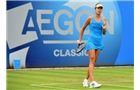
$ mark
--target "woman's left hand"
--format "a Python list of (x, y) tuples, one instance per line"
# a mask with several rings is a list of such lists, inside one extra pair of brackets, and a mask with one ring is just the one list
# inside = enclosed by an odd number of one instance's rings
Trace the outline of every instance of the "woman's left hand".
[(102, 26), (103, 25), (104, 27), (107, 23), (106, 18), (103, 18)]

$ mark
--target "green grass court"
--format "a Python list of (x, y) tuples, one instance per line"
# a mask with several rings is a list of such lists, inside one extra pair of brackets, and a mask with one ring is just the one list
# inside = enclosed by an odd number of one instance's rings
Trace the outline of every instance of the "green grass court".
[[(87, 67), (81, 68), (82, 67), (78, 68), (78, 67), (76, 68), (65, 68), (39, 69), (27, 69), (15, 70), (11, 70), (7, 69), (7, 90), (92, 90), (88, 87), (83, 87), (82, 85), (83, 79), (84, 79), (87, 72)], [(109, 68), (111, 67), (100, 68), (96, 67), (95, 70), (95, 79), (97, 82), (102, 84), (103, 85), (99, 88), (93, 88), (91, 89), (102, 90), (134, 90), (134, 67), (115, 67)]]

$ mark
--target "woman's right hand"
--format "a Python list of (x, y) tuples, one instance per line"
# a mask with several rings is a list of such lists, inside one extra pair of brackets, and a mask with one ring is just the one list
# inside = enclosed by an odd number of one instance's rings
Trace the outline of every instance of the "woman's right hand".
[(79, 46), (82, 42), (83, 41), (77, 40), (77, 43)]

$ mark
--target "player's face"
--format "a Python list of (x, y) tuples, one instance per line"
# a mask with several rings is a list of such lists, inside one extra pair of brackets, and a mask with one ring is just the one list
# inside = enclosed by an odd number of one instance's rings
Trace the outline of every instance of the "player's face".
[(97, 7), (95, 8), (96, 14), (99, 14), (99, 16), (102, 12), (103, 7)]

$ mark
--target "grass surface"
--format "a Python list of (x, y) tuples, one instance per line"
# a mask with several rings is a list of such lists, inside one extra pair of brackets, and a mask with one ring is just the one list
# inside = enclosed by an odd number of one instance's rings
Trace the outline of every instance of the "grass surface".
[[(87, 72), (87, 68), (69, 68), (63, 69), (59, 68), (61, 69), (37, 69), (15, 70), (7, 70), (7, 90), (92, 90), (88, 87), (83, 87), (82, 84), (83, 80), (85, 77)], [(98, 90), (134, 90), (134, 67), (115, 67), (113, 68), (95, 68), (94, 75), (95, 75), (95, 79), (97, 82), (102, 84), (103, 85), (99, 88), (95, 88)]]

